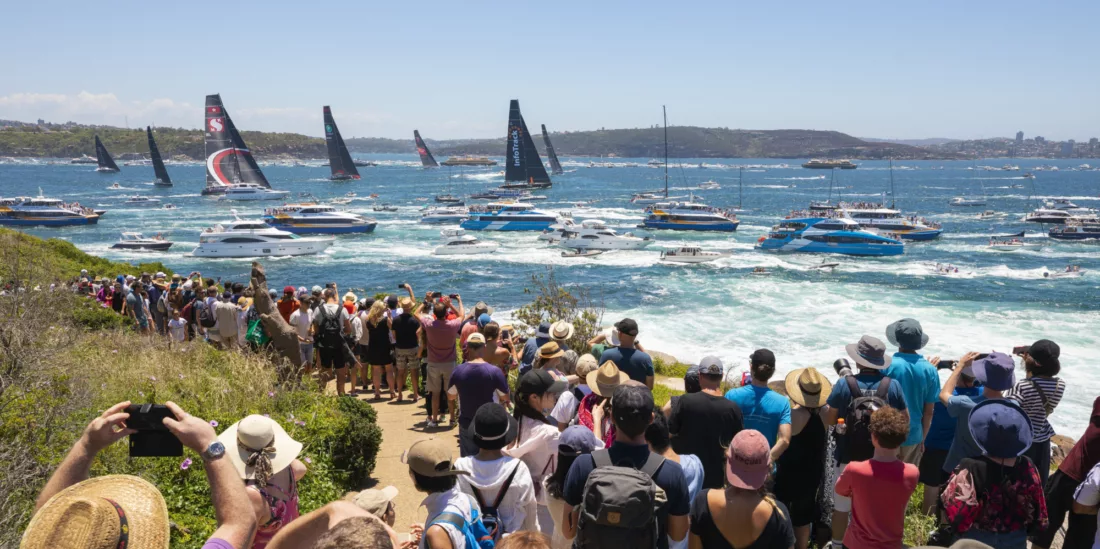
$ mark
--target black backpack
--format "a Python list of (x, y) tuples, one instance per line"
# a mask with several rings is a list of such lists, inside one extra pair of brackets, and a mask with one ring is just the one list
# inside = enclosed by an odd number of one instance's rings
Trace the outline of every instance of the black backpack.
[(493, 542), (496, 543), (500, 541), (504, 533), (507, 533), (499, 517), (499, 508), (522, 462), (518, 462), (515, 466), (510, 474), (505, 481), (491, 506), (486, 505), (479, 490), (475, 487), (471, 485), (470, 487), (481, 511), (481, 521), (489, 533)]
[(888, 405), (887, 399), (891, 378), (883, 377), (875, 391), (865, 390), (860, 388), (854, 376), (849, 375), (844, 377), (852, 395), (845, 417), (846, 435), (848, 445), (850, 462), (870, 460), (874, 454), (874, 447), (871, 439), (870, 422), (872, 413), (877, 410)]
[(340, 320), (339, 309), (336, 314), (329, 313), (325, 305), (321, 305), (318, 310), (321, 319), (316, 340), (318, 347), (330, 350), (339, 350), (344, 346), (343, 333), (343, 327)]
[(198, 318), (200, 326), (204, 328), (213, 328), (216, 324), (216, 318), (211, 306), (211, 304), (205, 300), (199, 301), (199, 309)]
[(655, 483), (655, 475), (665, 460), (662, 456), (652, 453), (641, 469), (613, 465), (608, 450), (601, 450), (591, 453), (596, 468), (586, 478), (578, 520), (576, 537), (573, 544), (573, 549), (594, 549), (616, 547), (635, 549), (655, 549), (658, 545), (660, 511), (667, 503), (667, 494)]

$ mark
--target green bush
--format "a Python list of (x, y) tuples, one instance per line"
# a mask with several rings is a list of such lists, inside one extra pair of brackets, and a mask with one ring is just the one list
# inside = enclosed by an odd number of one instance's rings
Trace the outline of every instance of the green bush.
[(531, 280), (532, 288), (525, 288), (523, 293), (534, 295), (534, 301), (519, 308), (514, 315), (517, 320), (531, 327), (536, 327), (542, 322), (569, 321), (574, 327), (574, 336), (566, 341), (570, 349), (582, 354), (591, 350), (588, 341), (599, 333), (603, 314), (603, 307), (592, 299), (585, 288), (579, 286), (567, 287), (560, 284), (555, 277), (552, 267), (548, 267), (546, 275), (532, 275)]
[(133, 326), (133, 320), (128, 316), (124, 316), (117, 313), (112, 309), (102, 307), (93, 299), (75, 299), (71, 311), (73, 323), (88, 330), (113, 330)]
[(671, 363), (666, 362), (660, 358), (656, 357), (653, 360), (655, 373), (662, 376), (677, 378), (682, 379), (686, 374), (689, 365), (677, 362)]
[(360, 486), (367, 482), (376, 464), (376, 458), (382, 442), (382, 431), (377, 424), (376, 413), (371, 405), (360, 399), (338, 399), (338, 407), (345, 419), (346, 425), (341, 428), (338, 436), (333, 437), (331, 450), (334, 466), (346, 472), (348, 485)]

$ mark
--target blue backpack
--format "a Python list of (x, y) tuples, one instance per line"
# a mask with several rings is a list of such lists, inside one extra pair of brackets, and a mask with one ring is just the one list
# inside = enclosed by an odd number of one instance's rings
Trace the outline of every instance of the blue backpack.
[(488, 530), (482, 521), (478, 509), (472, 507), (472, 520), (468, 523), (461, 514), (446, 512), (440, 514), (431, 522), (425, 526), (425, 530), (432, 525), (443, 523), (452, 525), (462, 533), (466, 541), (465, 549), (495, 549), (495, 543), (493, 533)]

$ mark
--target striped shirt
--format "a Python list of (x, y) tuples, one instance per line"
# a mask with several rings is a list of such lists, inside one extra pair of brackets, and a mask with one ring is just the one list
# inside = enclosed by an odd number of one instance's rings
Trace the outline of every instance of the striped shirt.
[(1047, 420), (1047, 414), (1044, 405), (1043, 397), (1036, 388), (1036, 384), (1041, 388), (1046, 397), (1047, 402), (1052, 409), (1059, 404), (1065, 390), (1065, 381), (1059, 378), (1034, 377), (1018, 381), (1014, 387), (1005, 393), (1005, 397), (1015, 399), (1026, 412), (1032, 423), (1034, 442), (1044, 442), (1048, 440), (1055, 434), (1053, 429)]

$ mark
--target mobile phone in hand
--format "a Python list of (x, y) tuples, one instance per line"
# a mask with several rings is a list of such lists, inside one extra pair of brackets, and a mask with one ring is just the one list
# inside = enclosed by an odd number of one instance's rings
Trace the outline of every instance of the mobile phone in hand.
[(951, 359), (941, 359), (937, 365), (937, 369), (942, 369), (953, 370), (957, 364), (957, 360)]
[(459, 295), (457, 294), (449, 294), (449, 296), (448, 297), (452, 299), (458, 299)]
[(129, 436), (129, 457), (179, 457), (183, 455), (183, 445), (174, 434), (169, 431), (163, 423), (164, 418), (175, 418), (171, 411), (164, 405), (154, 404), (129, 405), (125, 410), (130, 416), (126, 423), (127, 428), (139, 431)]
[(1028, 353), (1030, 348), (1029, 344), (1022, 346), (1017, 346), (1013, 347), (1012, 353), (1017, 356), (1021, 356)]

